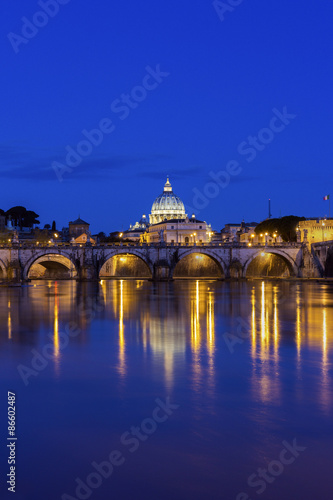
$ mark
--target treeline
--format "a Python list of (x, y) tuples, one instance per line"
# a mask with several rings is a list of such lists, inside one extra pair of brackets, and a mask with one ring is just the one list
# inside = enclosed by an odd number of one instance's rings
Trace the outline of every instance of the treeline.
[(296, 228), (299, 222), (307, 219), (304, 217), (300, 217), (291, 215), (283, 217), (272, 219), (267, 219), (259, 224), (254, 231), (258, 235), (268, 233), (271, 237), (275, 232), (282, 237), (285, 242), (297, 241)]
[(31, 210), (27, 210), (24, 206), (15, 206), (6, 211), (0, 209), (0, 214), (6, 218), (6, 222), (11, 218), (13, 226), (17, 226), (22, 230), (23, 226), (24, 227), (32, 228), (34, 224), (40, 224), (40, 221), (38, 220), (39, 216), (38, 214)]

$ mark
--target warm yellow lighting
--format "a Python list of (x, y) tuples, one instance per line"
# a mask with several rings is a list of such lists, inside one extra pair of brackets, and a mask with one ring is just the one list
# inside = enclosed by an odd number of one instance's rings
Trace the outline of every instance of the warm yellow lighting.
[(253, 245), (250, 243), (248, 243), (248, 246), (251, 247)]
[(54, 233), (54, 237), (57, 238), (58, 238), (59, 235), (56, 233)]
[(121, 376), (124, 376), (126, 373), (125, 346), (124, 327), (124, 282), (122, 279), (120, 282), (120, 293), (119, 316), (119, 372)]
[(266, 232), (265, 235), (266, 236), (269, 234)]
[(255, 234), (253, 234), (252, 233), (251, 238), (254, 238), (255, 236)]
[(9, 300), (8, 302), (8, 339), (11, 339), (12, 337), (12, 327), (11, 310), (11, 304)]
[(120, 233), (119, 235), (120, 239), (123, 235), (123, 233)]
[(263, 237), (263, 234), (260, 234), (260, 237)]

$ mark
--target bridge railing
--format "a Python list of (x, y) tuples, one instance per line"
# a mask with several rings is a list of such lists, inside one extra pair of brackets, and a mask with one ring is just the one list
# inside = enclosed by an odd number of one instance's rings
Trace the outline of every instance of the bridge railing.
[[(260, 249), (271, 248), (300, 248), (303, 243), (295, 242), (260, 244), (251, 244), (240, 242), (230, 243), (215, 241), (207, 243), (162, 243), (164, 242), (148, 243), (130, 242), (98, 243), (92, 246), (95, 248), (158, 248), (164, 247), (171, 248), (223, 248), (256, 248)], [(63, 249), (78, 248), (86, 246), (85, 244), (79, 244), (67, 242), (53, 242), (49, 243), (40, 242), (21, 241), (17, 242), (8, 242), (0, 243), (0, 248), (9, 248), (32, 249), (61, 248)], [(323, 245), (329, 243), (323, 241)]]

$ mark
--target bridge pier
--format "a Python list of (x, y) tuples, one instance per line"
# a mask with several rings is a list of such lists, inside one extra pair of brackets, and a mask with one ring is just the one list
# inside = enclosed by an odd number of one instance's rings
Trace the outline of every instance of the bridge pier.
[(22, 268), (20, 263), (19, 254), (19, 246), (14, 244), (10, 250), (9, 255), (9, 263), (7, 269), (7, 281), (13, 283), (20, 283), (22, 280)]
[(85, 247), (84, 251), (81, 257), (80, 265), (78, 271), (78, 276), (76, 281), (84, 281), (82, 282), (90, 281), (94, 282), (99, 280), (97, 265), (95, 265), (93, 255), (93, 250), (91, 245)]
[(154, 265), (154, 267), (152, 279), (154, 281), (171, 281), (173, 280), (170, 267), (167, 265), (162, 265)]

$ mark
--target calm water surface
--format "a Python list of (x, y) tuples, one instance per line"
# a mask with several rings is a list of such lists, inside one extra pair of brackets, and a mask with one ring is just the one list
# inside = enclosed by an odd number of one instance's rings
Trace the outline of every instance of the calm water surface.
[[(20, 289), (0, 288), (1, 434), (1, 498), (43, 500), (83, 498), (104, 499), (268, 499), (332, 500), (333, 495), (332, 465), (333, 455), (332, 357), (333, 347), (333, 284), (252, 280), (245, 282), (182, 281), (156, 284), (146, 281), (118, 281), (90, 284), (70, 282), (33, 282)], [(6, 494), (6, 405), (7, 389), (17, 393), (17, 494)], [(106, 461), (113, 450), (120, 451), (123, 464), (115, 466), (110, 478), (90, 477), (100, 487), (75, 493), (77, 477), (84, 482), (95, 469), (91, 464)], [(279, 457), (287, 442), (291, 445), (295, 441), (302, 449), (292, 462), (281, 467)], [(258, 470), (269, 467), (275, 474), (258, 483)], [(157, 410), (157, 397), (162, 405), (169, 399), (173, 406), (168, 416), (163, 409)], [(131, 428), (143, 425), (139, 438), (130, 440)], [(153, 414), (164, 422), (154, 423)], [(250, 475), (255, 486), (248, 485)]]

